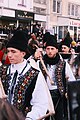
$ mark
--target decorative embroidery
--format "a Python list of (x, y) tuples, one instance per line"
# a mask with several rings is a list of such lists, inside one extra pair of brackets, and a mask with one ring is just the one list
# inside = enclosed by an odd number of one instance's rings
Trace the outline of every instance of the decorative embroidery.
[(10, 65), (6, 66), (8, 65), (3, 65), (0, 67), (1, 75), (1, 80), (3, 84), (4, 89), (7, 95), (7, 91), (9, 86), (9, 80), (10, 76), (6, 75), (7, 71), (7, 67)]
[[(36, 78), (39, 72), (39, 71), (31, 67), (25, 74), (24, 76), (21, 76), (18, 78), (19, 80), (15, 88), (13, 95), (14, 96), (13, 99), (13, 105), (18, 109), (21, 111), (23, 111), (23, 112), (26, 116), (27, 112), (29, 112), (31, 110), (31, 106), (29, 105), (28, 107), (25, 105), (25, 109), (24, 106), (25, 103), (26, 104), (26, 102), (28, 101), (25, 102), (25, 97), (26, 91), (31, 83), (33, 84), (35, 84), (31, 82), (34, 80), (36, 81)], [(7, 71), (7, 66), (1, 66), (0, 69), (0, 74), (2, 78), (3, 79), (1, 79), (5, 90), (6, 94), (8, 94), (9, 84), (11, 77), (10, 75), (6, 75)], [(31, 92), (33, 92), (32, 90)]]
[(24, 105), (25, 98), (25, 94), (26, 90), (31, 83), (34, 77), (36, 77), (38, 74), (40, 72), (35, 69), (31, 67), (22, 78), (18, 78), (20, 79), (18, 82), (18, 83), (15, 88), (13, 102), (14, 106), (15, 106), (20, 110), (21, 110), (23, 105)]
[[(64, 87), (62, 79), (63, 79), (62, 73), (65, 62), (60, 60), (59, 61), (57, 65), (56, 63), (55, 76), (56, 80), (59, 91), (61, 95), (64, 95), (65, 88)], [(45, 73), (43, 68), (41, 64), (40, 63), (40, 67), (43, 73), (43, 75), (46, 76), (46, 73)], [(45, 78), (46, 78), (47, 77), (45, 77)]]
[(57, 78), (57, 83), (59, 91), (61, 94), (62, 95), (64, 95), (64, 87), (62, 79), (63, 77), (62, 78), (62, 73), (64, 65), (65, 62), (60, 60), (57, 65), (55, 72), (56, 80)]

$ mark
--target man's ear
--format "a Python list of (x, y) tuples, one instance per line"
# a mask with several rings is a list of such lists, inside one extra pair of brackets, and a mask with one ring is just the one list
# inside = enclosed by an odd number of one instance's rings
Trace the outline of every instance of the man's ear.
[(57, 51), (58, 54), (58, 49), (56, 49)]
[(26, 52), (23, 52), (23, 56), (27, 55), (26, 54)]

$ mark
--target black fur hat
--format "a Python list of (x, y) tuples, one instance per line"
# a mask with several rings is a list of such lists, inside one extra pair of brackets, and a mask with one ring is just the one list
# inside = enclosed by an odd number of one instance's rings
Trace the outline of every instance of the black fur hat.
[(71, 41), (69, 40), (64, 39), (61, 43), (61, 45), (64, 45), (70, 48), (71, 46)]
[(52, 46), (58, 49), (58, 46), (57, 41), (56, 41), (54, 36), (52, 35), (50, 35), (46, 43), (46, 46), (44, 47), (51, 46)]
[(19, 50), (24, 51), (26, 52), (27, 48), (27, 45), (28, 39), (25, 33), (26, 32), (24, 32), (20, 30), (16, 31), (15, 33), (9, 41), (6, 47), (9, 48), (10, 47), (15, 48)]
[(48, 39), (50, 35), (50, 32), (46, 32), (43, 37), (43, 43), (47, 42)]

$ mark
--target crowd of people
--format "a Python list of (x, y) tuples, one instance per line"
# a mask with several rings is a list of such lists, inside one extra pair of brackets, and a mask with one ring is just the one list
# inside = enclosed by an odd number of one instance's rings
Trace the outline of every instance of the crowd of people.
[[(1, 81), (6, 95), (6, 100), (10, 103), (9, 104), (14, 106), (23, 116), (23, 120), (39, 120), (43, 119), (48, 120), (69, 120), (68, 105), (67, 99), (70, 99), (68, 98), (67, 89), (67, 84), (70, 80), (72, 82), (80, 79), (80, 43), (79, 39), (76, 43), (70, 36), (70, 34), (68, 31), (65, 38), (59, 43), (57, 43), (57, 34), (53, 35), (49, 33), (51, 32), (46, 31), (45, 35), (40, 31), (38, 34), (32, 33), (28, 35), (25, 31), (21, 30), (16, 30), (16, 31), (13, 35), (4, 46), (2, 45), (0, 52), (0, 59), (1, 63), (0, 70), (0, 75)], [(2, 99), (5, 98), (5, 96), (1, 95)], [(6, 55), (5, 59), (3, 59), (4, 55), (5, 53)], [(5, 120), (8, 118), (4, 119)]]

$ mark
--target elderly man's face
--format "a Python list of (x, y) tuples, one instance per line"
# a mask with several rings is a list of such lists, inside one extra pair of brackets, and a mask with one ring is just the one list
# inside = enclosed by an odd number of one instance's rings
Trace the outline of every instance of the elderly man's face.
[(14, 48), (10, 48), (12, 47), (8, 48), (7, 47), (8, 54), (7, 52), (9, 60), (11, 64), (17, 64), (22, 62), (24, 57), (26, 53)]
[(70, 48), (65, 45), (62, 45), (62, 49), (61, 47), (63, 53), (65, 53), (63, 54), (69, 53), (70, 49)]

